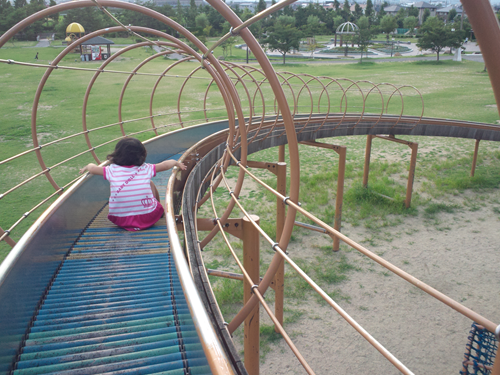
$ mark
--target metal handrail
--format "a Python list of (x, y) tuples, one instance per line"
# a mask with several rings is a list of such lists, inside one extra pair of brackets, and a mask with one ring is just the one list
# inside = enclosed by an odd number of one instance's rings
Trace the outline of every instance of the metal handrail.
[(488, 330), (493, 333), (498, 330), (499, 324), (495, 324), (472, 310), (466, 307), (402, 270), (349, 238), (336, 230), (313, 215), (288, 198), (284, 196), (266, 184), (253, 174), (236, 159), (229, 148), (225, 148), (235, 163), (253, 179), (267, 190), (279, 198), (284, 200), (286, 204), (292, 207), (305, 216), (329, 232), (337, 237), (348, 245), (357, 250), (379, 264), (430, 295), (454, 309), (458, 312), (483, 326)]

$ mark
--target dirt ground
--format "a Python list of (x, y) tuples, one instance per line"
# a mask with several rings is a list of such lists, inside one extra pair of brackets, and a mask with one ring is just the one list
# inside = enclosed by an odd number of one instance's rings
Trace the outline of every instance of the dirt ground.
[[(384, 239), (370, 243), (367, 238), (373, 237), (373, 231), (361, 225), (355, 227), (343, 222), (342, 233), (418, 279), (495, 323), (500, 323), (500, 250), (500, 213), (493, 208), (500, 202), (500, 189), (491, 189), (480, 193), (467, 190), (457, 195), (449, 194), (444, 197), (446, 203), (460, 207), (452, 213), (440, 212), (431, 220), (422, 215), (402, 217), (402, 222), (381, 231), (388, 232), (380, 235)], [(333, 298), (345, 311), (413, 373), (430, 375), (459, 374), (472, 321), (356, 251), (343, 245), (339, 253), (324, 252), (325, 247), (332, 244), (329, 236), (300, 229), (288, 248), (289, 256), (295, 261), (305, 261), (322, 257), (347, 257), (347, 262), (357, 268), (347, 273), (348, 279), (332, 286), (327, 292), (336, 291), (341, 298)], [(401, 373), (358, 333), (330, 306), (320, 302), (311, 289), (305, 299), (286, 298), (285, 303), (285, 318), (295, 316), (284, 328), (316, 374), (397, 374)], [(306, 373), (283, 339), (266, 342), (261, 333), (261, 374), (302, 374)], [(243, 336), (241, 327), (235, 332), (234, 341), (238, 349), (243, 353)], [(271, 320), (261, 307), (261, 325), (272, 325)], [(273, 309), (274, 293), (266, 293), (266, 300)], [(266, 243), (261, 243), (261, 253), (265, 253)], [(414, 187), (418, 191), (420, 182), (416, 179)], [(476, 208), (470, 209), (469, 202), (475, 202)], [(251, 182), (245, 189), (253, 190)]]
[[(341, 284), (339, 289), (350, 297), (349, 302), (339, 301), (340, 306), (415, 374), (459, 374), (471, 321), (457, 312), (360, 254), (354, 249), (347, 253), (347, 258), (361, 269), (349, 275), (349, 280)], [(378, 246), (373, 249), (377, 254), (424, 282), (494, 322), (500, 322), (500, 286), (499, 217), (486, 207), (477, 211), (449, 214), (443, 213), (439, 214), (441, 222), (448, 230), (437, 229), (423, 222), (421, 218), (406, 218), (404, 224), (397, 228), (398, 236), (388, 245)], [(303, 314), (297, 322), (287, 325), (286, 329), (301, 352), (317, 374), (362, 374), (374, 371), (379, 374), (396, 374), (401, 373), (363, 338), (330, 307), (319, 304), (312, 297), (309, 301), (291, 308), (303, 310)], [(301, 374), (305, 372), (284, 341), (280, 340), (265, 356), (261, 369), (261, 374)], [(354, 240), (362, 241), (364, 237), (363, 229), (346, 227), (342, 231)], [(306, 249), (302, 243), (293, 244), (288, 248), (292, 258), (300, 257)], [(329, 237), (314, 236), (314, 241), (329, 244)], [(264, 323), (272, 324), (262, 311), (261, 318)], [(305, 244), (313, 239), (313, 235), (302, 238)]]

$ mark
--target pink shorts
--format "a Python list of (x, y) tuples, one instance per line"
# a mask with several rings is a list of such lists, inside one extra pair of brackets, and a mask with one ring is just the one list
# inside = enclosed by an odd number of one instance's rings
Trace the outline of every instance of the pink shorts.
[(128, 231), (137, 231), (141, 230), (146, 229), (152, 226), (161, 218), (164, 213), (164, 210), (161, 204), (158, 201), (156, 207), (151, 213), (140, 215), (126, 216), (122, 217), (112, 215), (108, 215), (108, 219), (113, 223), (122, 228)]

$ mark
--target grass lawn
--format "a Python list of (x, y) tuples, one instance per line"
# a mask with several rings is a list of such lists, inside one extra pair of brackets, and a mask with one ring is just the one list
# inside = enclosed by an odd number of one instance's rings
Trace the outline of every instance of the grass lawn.
[[(460, 63), (447, 61), (441, 62), (341, 64), (287, 65), (283, 68), (290, 72), (377, 82), (387, 82), (398, 85), (406, 84), (416, 86), (424, 96), (425, 116), (451, 118), (492, 123), (498, 121), (498, 114), (487, 74), (482, 72), (483, 64), (465, 61)], [(0, 125), (0, 161), (32, 148), (31, 131), (31, 109), (36, 88), (46, 69), (3, 64), (1, 73), (2, 85), (0, 92), (0, 114), (2, 118)], [(58, 69), (53, 72), (43, 90), (37, 116), (38, 141), (44, 144), (82, 131), (82, 100), (88, 84), (95, 72)], [(121, 91), (128, 74), (101, 74), (92, 90), (86, 114), (87, 127), (92, 129), (120, 121), (117, 108)], [(177, 77), (164, 77), (157, 88), (153, 106), (156, 126), (165, 126), (160, 133), (178, 128), (177, 96), (186, 76), (198, 68), (199, 64), (192, 62), (175, 67), (170, 73)], [(54, 191), (42, 175), (2, 199), (0, 206), (0, 227), (7, 229), (25, 212)], [(122, 120), (131, 120), (149, 116), (149, 104), (152, 89), (158, 79), (158, 75), (135, 75), (131, 81), (123, 99)], [(211, 81), (206, 71), (198, 70), (184, 88), (180, 104), (184, 126), (197, 123), (204, 118), (201, 102)], [(10, 177), (0, 180), (0, 193), (3, 193), (40, 171), (34, 152), (0, 166), (0, 174)], [(42, 153), (47, 166), (52, 166), (76, 153), (88, 150), (82, 135), (43, 149)], [(50, 171), (60, 187), (77, 177), (78, 167), (94, 160), (88, 153)], [(142, 48), (128, 52), (110, 65), (111, 70), (129, 72), (153, 53), (151, 48)], [(33, 49), (8, 46), (0, 49), (0, 59), (34, 62)], [(213, 82), (210, 88), (207, 116), (211, 119), (226, 117), (222, 100)], [(149, 118), (123, 124), (127, 134), (147, 130), (136, 136), (143, 140), (153, 135)], [(119, 125), (89, 133), (94, 146), (121, 136)], [(173, 60), (158, 58), (141, 68), (140, 72), (161, 74)], [(97, 68), (100, 64), (96, 62), (80, 62), (79, 55), (70, 54), (59, 65), (81, 68)], [(410, 97), (405, 101), (405, 114), (419, 115), (421, 110), (420, 99), (409, 92)], [(11, 235), (16, 241), (50, 202), (49, 202), (23, 222)], [(39, 50), (39, 63), (47, 63), (55, 59), (62, 49), (49, 47)], [(102, 161), (114, 146), (110, 144), (97, 148), (96, 153)], [(359, 98), (350, 100), (349, 111), (359, 111)], [(9, 247), (4, 243), (0, 243), (0, 260), (8, 253)], [(238, 88), (244, 106), (248, 107), (248, 99), (240, 84)], [(267, 95), (266, 106), (268, 112), (274, 107), (273, 96)], [(232, 56), (240, 58), (247, 54), (242, 50), (233, 48)], [(374, 102), (367, 112), (380, 113), (380, 105)], [(388, 112), (398, 113), (401, 107), (395, 101)], [(308, 98), (303, 94), (299, 103), (307, 107)], [(222, 55), (222, 51), (215, 50), (215, 56)], [(301, 84), (298, 80), (290, 84)], [(279, 71), (284, 66), (276, 66)]]

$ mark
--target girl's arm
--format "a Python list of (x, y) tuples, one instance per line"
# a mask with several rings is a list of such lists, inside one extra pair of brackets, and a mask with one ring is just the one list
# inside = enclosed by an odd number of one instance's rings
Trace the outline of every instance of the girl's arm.
[(95, 164), (91, 163), (86, 166), (80, 169), (80, 170), (79, 174), (83, 174), (86, 171), (94, 175), (101, 175), (101, 177), (104, 173), (104, 167), (100, 167)]
[(182, 170), (186, 170), (187, 168), (184, 164), (175, 160), (167, 160), (162, 162), (155, 165), (156, 171), (157, 173), (160, 172), (168, 170), (174, 167), (177, 167)]

